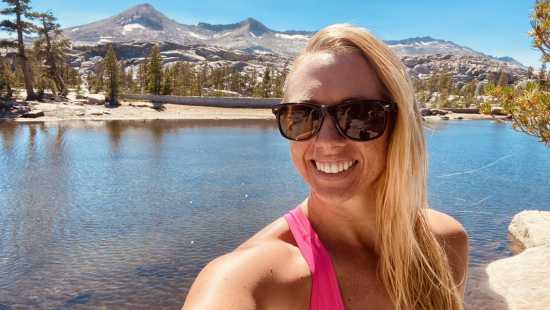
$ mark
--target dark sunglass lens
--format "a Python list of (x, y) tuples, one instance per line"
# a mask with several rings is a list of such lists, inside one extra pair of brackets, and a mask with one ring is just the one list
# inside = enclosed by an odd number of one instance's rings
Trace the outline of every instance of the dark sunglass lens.
[(317, 110), (312, 107), (305, 105), (295, 104), (293, 105), (283, 106), (279, 112), (279, 125), (282, 133), (286, 138), (294, 140), (304, 140), (310, 138), (315, 132), (319, 123), (319, 114)]
[(357, 102), (341, 105), (337, 110), (337, 119), (340, 127), (345, 135), (353, 139), (361, 140), (365, 141), (375, 139), (383, 134), (385, 127), (385, 119), (384, 108), (381, 104), (374, 102)]

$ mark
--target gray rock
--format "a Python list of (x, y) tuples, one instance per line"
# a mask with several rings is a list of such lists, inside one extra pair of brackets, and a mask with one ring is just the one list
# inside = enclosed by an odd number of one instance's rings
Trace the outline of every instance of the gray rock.
[(489, 264), (486, 270), (489, 276), (489, 280), (492, 290), (504, 297), (508, 305), (510, 310), (531, 310), (548, 309), (550, 302), (550, 244), (526, 249), (523, 253), (509, 258), (498, 260)]
[(403, 58), (403, 62), (406, 67), (413, 68), (418, 64), (418, 60), (416, 59), (405, 58), (404, 60)]
[(425, 109), (421, 109), (421, 112), (422, 116), (428, 116), (432, 115), (431, 110), (427, 108), (423, 108)]
[(86, 114), (82, 111), (75, 111), (75, 116), (83, 116)]
[(423, 65), (418, 65), (414, 67), (414, 71), (418, 73), (425, 74), (427, 74), (431, 73), (432, 69), (432, 66), (428, 64), (421, 64)]
[(134, 103), (133, 106), (136, 107), (141, 107), (154, 108), (155, 106), (153, 104), (149, 103)]
[(550, 212), (546, 211), (527, 210), (515, 215), (508, 229), (508, 230), (520, 243), (526, 249), (543, 245), (550, 245)]
[(38, 110), (33, 110), (35, 111), (30, 111), (22, 115), (21, 116), (21, 117), (26, 118), (36, 118), (40, 117), (45, 116), (45, 115), (44, 111)]
[(91, 104), (100, 105), (104, 105), (105, 103), (105, 96), (100, 94), (89, 94), (88, 97), (88, 102)]

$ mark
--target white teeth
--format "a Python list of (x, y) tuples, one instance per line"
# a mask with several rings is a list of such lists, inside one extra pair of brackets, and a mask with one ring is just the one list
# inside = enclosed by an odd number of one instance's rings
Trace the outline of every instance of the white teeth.
[(351, 160), (351, 161), (343, 163), (335, 164), (323, 164), (315, 162), (317, 169), (325, 173), (338, 173), (347, 170), (352, 167), (355, 163), (356, 162), (355, 160)]

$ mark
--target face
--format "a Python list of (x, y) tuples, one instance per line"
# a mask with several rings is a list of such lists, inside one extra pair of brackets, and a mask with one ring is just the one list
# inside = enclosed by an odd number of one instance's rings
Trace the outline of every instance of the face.
[[(292, 159), (298, 171), (311, 188), (313, 194), (328, 203), (341, 203), (354, 199), (361, 199), (367, 197), (372, 191), (375, 181), (384, 169), (386, 164), (388, 135), (391, 127), (389, 123), (383, 136), (375, 140), (364, 142), (355, 142), (348, 140), (339, 134), (331, 117), (327, 115), (317, 135), (311, 140), (299, 142), (295, 141), (290, 141), (290, 147)], [(320, 52), (311, 55), (304, 59), (289, 80), (286, 95), (286, 102), (304, 102), (322, 105), (333, 105), (352, 100), (367, 99), (386, 99), (382, 91), (382, 87), (376, 78), (369, 63), (358, 53), (351, 54)]]

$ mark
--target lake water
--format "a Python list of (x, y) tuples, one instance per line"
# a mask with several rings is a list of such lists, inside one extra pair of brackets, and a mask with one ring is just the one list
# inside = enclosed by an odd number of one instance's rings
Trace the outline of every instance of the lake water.
[[(210, 260), (232, 250), (259, 230), (300, 203), (308, 195), (308, 188), (295, 170), (290, 159), (287, 141), (280, 136), (273, 121), (187, 121), (101, 121), (18, 124), (0, 124), (0, 309), (180, 309), (197, 274)], [(429, 189), (431, 207), (456, 217), (467, 230), (470, 238), (470, 270), (465, 301), (471, 309), (507, 309), (502, 299), (488, 291), (484, 268), (491, 261), (513, 255), (509, 246), (507, 228), (513, 216), (525, 209), (550, 210), (550, 150), (535, 139), (513, 131), (508, 126), (487, 121), (449, 121), (431, 124), (427, 133), (430, 154)]]

